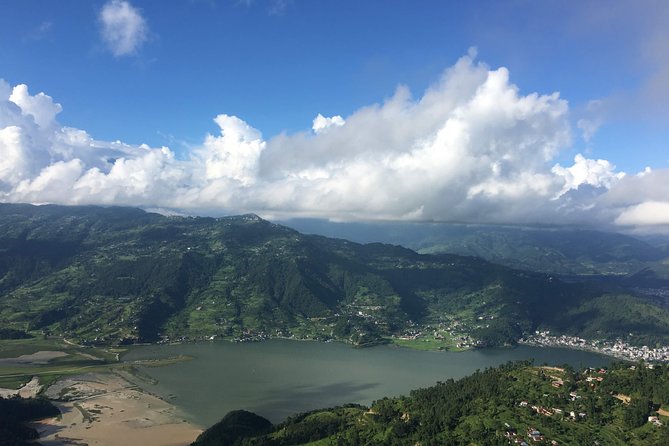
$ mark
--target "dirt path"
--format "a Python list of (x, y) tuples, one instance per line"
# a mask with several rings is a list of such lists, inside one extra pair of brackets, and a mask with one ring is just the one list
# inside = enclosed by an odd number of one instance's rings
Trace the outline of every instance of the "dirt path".
[(561, 372), (564, 372), (564, 369), (559, 367), (549, 366), (541, 366), (540, 368), (544, 370), (549, 370)]
[(628, 405), (631, 400), (631, 397), (627, 395), (621, 394), (618, 394), (614, 395), (614, 397), (620, 400), (624, 403)]

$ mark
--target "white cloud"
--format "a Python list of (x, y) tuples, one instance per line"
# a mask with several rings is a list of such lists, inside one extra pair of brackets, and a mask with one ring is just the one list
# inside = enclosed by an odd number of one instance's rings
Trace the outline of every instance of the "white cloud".
[(51, 97), (42, 93), (32, 96), (29, 94), (28, 87), (24, 84), (19, 84), (13, 89), (9, 99), (21, 108), (21, 111), (24, 116), (30, 116), (34, 119), (35, 123), (41, 127), (48, 127), (54, 124), (56, 115), (62, 111), (61, 105), (53, 102)]
[(641, 226), (652, 225), (669, 225), (669, 202), (659, 202), (649, 201), (626, 208), (616, 219), (616, 224), (621, 225)]
[(66, 161), (58, 161), (43, 168), (36, 178), (21, 180), (15, 188), (14, 195), (24, 201), (35, 203), (44, 203), (57, 202), (62, 200), (62, 194), (66, 191), (71, 191), (73, 186), (83, 171), (84, 167), (82, 162), (77, 159)]
[(312, 130), (316, 133), (320, 133), (324, 131), (333, 126), (337, 127), (341, 127), (345, 124), (345, 120), (341, 116), (337, 115), (330, 117), (325, 117), (319, 113), (316, 118), (314, 118), (312, 125)]
[(148, 37), (148, 25), (138, 9), (132, 6), (128, 1), (122, 0), (109, 0), (102, 8), (99, 15), (99, 19), (101, 23), (101, 34), (104, 41), (112, 53), (117, 57), (129, 55), (136, 53), (140, 47), (144, 44)]
[(243, 185), (248, 186), (254, 182), (257, 174), (257, 163), (260, 155), (266, 144), (262, 139), (260, 132), (250, 126), (239, 118), (223, 114), (216, 117), (214, 121), (218, 124), (221, 130), (221, 136), (217, 137), (211, 135), (207, 136), (202, 147), (195, 152), (198, 160), (204, 164), (206, 180), (215, 180), (223, 178), (230, 178), (238, 181)]
[(84, 130), (61, 126), (56, 119), (62, 108), (43, 92), (32, 96), (24, 85), (11, 88), (0, 80), (0, 201), (79, 204), (117, 204), (202, 212), (257, 212), (264, 215), (325, 217), (337, 219), (448, 220), (511, 223), (579, 223), (590, 222), (630, 225), (656, 224), (646, 203), (669, 203), (669, 170), (648, 170), (639, 175), (623, 175), (607, 160), (593, 160), (577, 155), (572, 166), (562, 166), (553, 162), (560, 151), (571, 143), (568, 104), (556, 94), (521, 94), (505, 68), (492, 69), (475, 61), (473, 53), (462, 58), (422, 95), (416, 98), (402, 85), (385, 102), (364, 107), (345, 117), (317, 115), (310, 130), (264, 139), (260, 132), (238, 117), (222, 114), (215, 118), (221, 134), (208, 136), (183, 159), (177, 159), (168, 147), (155, 148), (96, 140)]
[[(517, 87), (510, 83), (507, 69), (490, 70), (483, 64), (474, 63), (471, 55), (463, 58), (420, 98), (414, 100), (406, 87), (400, 87), (386, 102), (362, 108), (345, 119), (346, 124), (331, 131), (308, 134), (282, 135), (270, 140), (260, 160), (260, 177), (273, 182), (289, 177), (294, 190), (291, 202), (282, 201), (281, 206), (295, 212), (345, 216), (349, 218), (399, 218), (452, 219), (485, 218), (491, 220), (508, 218), (509, 200), (538, 199), (562, 187), (546, 170), (546, 163), (570, 140), (566, 104), (557, 94), (520, 96)], [(276, 212), (280, 210), (268, 199), (258, 205)]]
[(558, 195), (559, 196), (572, 189), (578, 189), (582, 184), (609, 189), (613, 183), (625, 176), (625, 173), (615, 171), (615, 166), (607, 160), (601, 159), (586, 159), (582, 154), (577, 154), (574, 159), (574, 165), (566, 168), (558, 164), (552, 168), (552, 172), (564, 179), (564, 186)]
[(22, 179), (29, 166), (30, 160), (23, 147), (26, 145), (25, 137), (21, 128), (17, 126), (8, 126), (0, 130), (0, 152), (2, 155), (0, 158), (0, 182), (7, 184), (15, 184)]
[(54, 103), (51, 97), (43, 93), (31, 95), (25, 85), (18, 85), (13, 88), (5, 88), (6, 82), (0, 81), (0, 92), (0, 176), (0, 188), (7, 199), (11, 195), (11, 201), (52, 202), (68, 202), (75, 203), (80, 201), (93, 202), (97, 200), (104, 200), (103, 196), (85, 198), (73, 193), (68, 185), (73, 186), (75, 181), (66, 182), (56, 181), (58, 176), (66, 176), (71, 179), (77, 165), (79, 174), (96, 171), (109, 172), (118, 160), (141, 158), (150, 149), (141, 147), (134, 147), (118, 142), (96, 141), (83, 130), (60, 126), (56, 119), (57, 115), (62, 109), (61, 104)]

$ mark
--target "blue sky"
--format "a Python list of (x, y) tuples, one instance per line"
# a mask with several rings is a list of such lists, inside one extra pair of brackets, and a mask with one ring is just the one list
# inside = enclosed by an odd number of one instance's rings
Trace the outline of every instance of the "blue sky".
[[(213, 119), (222, 114), (238, 118), (256, 133), (241, 136), (267, 145), (257, 149), (258, 158), (277, 158), (283, 132), (289, 139), (311, 131), (313, 118), (340, 115), (344, 120), (375, 104), (380, 107), (393, 96), (399, 85), (406, 86), (417, 103), (463, 56), (492, 72), (503, 67), (509, 72), (507, 86), (523, 97), (558, 94), (568, 108), (561, 116), (568, 127), (569, 138), (553, 135), (559, 147), (544, 158), (544, 172), (534, 169), (531, 175), (548, 173), (556, 163), (568, 167), (578, 153), (591, 160), (603, 159), (614, 165), (603, 168), (612, 179), (620, 171), (632, 176), (647, 166), (660, 171), (669, 167), (669, 89), (662, 80), (669, 71), (669, 33), (664, 29), (669, 17), (669, 4), (662, 1), (476, 1), (407, 1), (233, 0), (147, 1), (12, 0), (4, 3), (0, 23), (0, 76), (11, 88), (25, 83), (33, 96), (42, 91), (63, 107), (56, 119), (59, 126), (82, 129), (97, 142), (123, 141), (126, 160), (135, 158), (131, 148), (143, 143), (152, 148), (168, 147), (178, 160), (190, 160), (206, 143), (207, 134), (215, 138), (226, 130)], [(278, 204), (254, 199), (245, 208), (279, 214), (296, 210), (288, 203)], [(126, 41), (110, 41), (105, 26), (104, 9), (109, 8), (122, 25), (114, 31)], [(609, 189), (613, 183), (600, 177), (571, 185)], [(476, 218), (477, 212), (462, 210), (461, 215), (425, 214), (427, 219)], [(464, 192), (466, 200), (481, 191), (490, 194), (490, 183), (478, 177), (479, 185)], [(327, 170), (337, 160), (324, 158), (303, 168)], [(322, 209), (299, 208), (300, 214), (333, 217)], [(411, 144), (436, 135), (437, 129), (406, 139)], [(48, 155), (51, 163), (70, 160), (55, 149)], [(361, 214), (350, 203), (337, 208), (351, 216)], [(117, 200), (121, 203), (151, 206), (151, 200)], [(289, 146), (311, 150), (308, 145), (291, 139)], [(409, 218), (410, 212), (397, 214), (393, 209), (386, 217)], [(217, 203), (205, 200), (199, 208), (215, 208)], [(554, 198), (555, 190), (542, 191), (546, 199)], [(532, 220), (505, 215), (498, 220)], [(7, 193), (5, 201), (15, 201), (19, 195)], [(621, 199), (617, 206), (640, 204)], [(663, 196), (648, 199), (654, 203), (665, 201)], [(291, 186), (290, 194), (307, 185)], [(234, 211), (228, 200), (220, 206)], [(154, 199), (156, 206), (171, 204)], [(263, 170), (261, 159), (254, 168)], [(415, 210), (429, 205), (416, 203)], [(94, 165), (84, 164), (82, 172)]]

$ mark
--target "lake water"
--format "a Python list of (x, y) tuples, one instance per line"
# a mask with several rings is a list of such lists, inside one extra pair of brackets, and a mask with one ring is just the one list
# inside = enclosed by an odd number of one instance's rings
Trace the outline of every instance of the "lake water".
[(230, 410), (245, 409), (263, 416), (274, 422), (278, 422), (295, 413), (349, 403), (368, 404), (379, 398), (407, 394), (412, 389), (429, 386), (449, 378), (460, 378), (477, 370), (515, 360), (534, 359), (535, 364), (569, 364), (577, 368), (588, 366), (601, 366), (610, 363), (611, 359), (594, 353), (569, 349), (520, 346), (513, 348), (475, 350), (463, 352), (430, 352), (387, 346), (359, 349), (340, 343), (327, 343), (272, 340), (258, 343), (239, 343), (221, 342), (135, 347), (124, 356), (124, 360), (163, 358), (176, 355), (189, 355), (196, 359), (166, 366), (141, 369), (159, 382), (154, 385), (142, 384), (145, 389), (168, 399), (188, 414), (191, 420), (203, 426), (212, 425)]

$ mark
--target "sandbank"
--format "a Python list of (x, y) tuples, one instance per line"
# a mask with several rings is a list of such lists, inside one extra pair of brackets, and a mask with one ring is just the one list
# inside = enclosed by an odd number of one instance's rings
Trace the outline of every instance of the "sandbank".
[(39, 443), (45, 446), (68, 445), (111, 446), (177, 446), (188, 445), (202, 432), (202, 428), (185, 420), (183, 415), (176, 407), (157, 397), (143, 392), (136, 386), (116, 373), (96, 373), (63, 379), (49, 388), (44, 394), (53, 400), (61, 412), (61, 417), (41, 421), (33, 425), (40, 433)]

